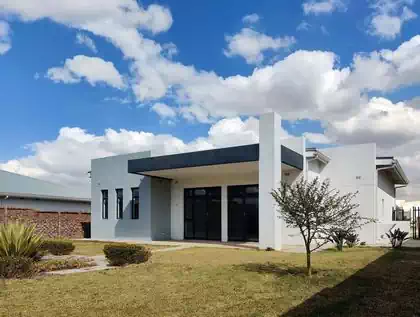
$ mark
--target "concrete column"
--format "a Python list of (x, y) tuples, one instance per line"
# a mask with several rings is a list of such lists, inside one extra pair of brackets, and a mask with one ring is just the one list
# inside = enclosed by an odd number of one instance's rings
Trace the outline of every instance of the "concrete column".
[(278, 214), (277, 207), (275, 202), (270, 193), (273, 188), (277, 188), (281, 181), (281, 142), (280, 138), (281, 132), (281, 117), (276, 113), (268, 113), (260, 116), (259, 127), (259, 249), (265, 249), (269, 247), (277, 250), (281, 249), (282, 242), (281, 239), (281, 230), (282, 226), (281, 219)]
[(227, 242), (228, 240), (228, 200), (227, 185), (222, 185), (221, 190), (221, 236), (222, 242)]
[(172, 181), (171, 186), (171, 213), (170, 211), (171, 217), (171, 239), (176, 240), (183, 240), (184, 238), (184, 187), (177, 181)]

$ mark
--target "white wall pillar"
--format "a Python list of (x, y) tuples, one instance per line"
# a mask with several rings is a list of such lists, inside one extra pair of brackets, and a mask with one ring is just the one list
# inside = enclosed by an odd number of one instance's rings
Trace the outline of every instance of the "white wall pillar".
[(281, 180), (281, 142), (280, 138), (281, 134), (281, 117), (276, 113), (268, 113), (260, 116), (259, 125), (259, 249), (265, 249), (269, 247), (278, 250), (282, 247), (281, 234), (282, 222), (280, 217), (279, 217), (276, 204), (270, 193), (275, 188), (279, 187)]
[(222, 220), (221, 227), (221, 236), (222, 242), (227, 242), (228, 240), (228, 200), (227, 185), (223, 185), (221, 188), (221, 222)]
[(184, 238), (184, 187), (177, 181), (172, 181), (171, 186), (171, 239), (176, 240), (183, 240)]

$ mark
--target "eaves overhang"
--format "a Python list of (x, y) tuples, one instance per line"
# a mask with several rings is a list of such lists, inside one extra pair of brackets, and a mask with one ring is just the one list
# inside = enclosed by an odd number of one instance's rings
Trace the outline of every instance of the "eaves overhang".
[[(187, 168), (218, 165), (259, 161), (259, 144), (248, 145), (240, 146), (216, 149), (184, 153), (128, 160), (128, 172), (136, 174), (146, 174), (149, 172), (163, 170)], [(282, 163), (303, 171), (303, 156), (300, 154), (284, 146), (281, 146), (281, 161)]]

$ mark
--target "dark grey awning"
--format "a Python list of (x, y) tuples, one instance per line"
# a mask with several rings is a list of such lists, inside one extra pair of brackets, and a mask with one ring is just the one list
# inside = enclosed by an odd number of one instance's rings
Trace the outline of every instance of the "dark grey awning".
[[(161, 156), (130, 160), (128, 162), (128, 172), (131, 173), (140, 174), (153, 171), (174, 169), (195, 167), (216, 165), (259, 161), (259, 144), (241, 146), (217, 149), (185, 153)], [(303, 156), (300, 154), (284, 146), (281, 146), (281, 159), (283, 163), (298, 169), (303, 170)]]

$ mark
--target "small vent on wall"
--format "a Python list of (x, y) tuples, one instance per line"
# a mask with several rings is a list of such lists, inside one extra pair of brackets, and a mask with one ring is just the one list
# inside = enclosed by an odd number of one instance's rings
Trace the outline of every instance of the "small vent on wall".
[(360, 176), (356, 176), (357, 181), (358, 180), (361, 180), (363, 178)]

